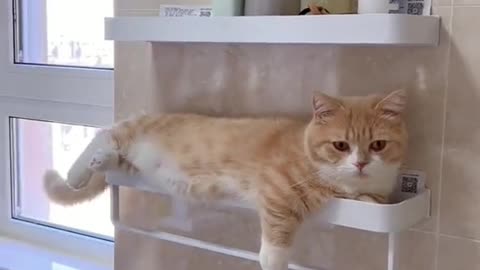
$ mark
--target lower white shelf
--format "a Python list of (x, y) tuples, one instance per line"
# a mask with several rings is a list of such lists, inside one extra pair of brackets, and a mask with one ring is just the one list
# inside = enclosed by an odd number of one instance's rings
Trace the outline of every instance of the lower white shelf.
[[(430, 216), (430, 191), (426, 190), (422, 192), (395, 204), (379, 204), (346, 199), (333, 198), (315, 218), (322, 222), (327, 222), (331, 224), (368, 231), (383, 233), (393, 233), (406, 230)], [(111, 172), (107, 174), (107, 181), (110, 185), (127, 187), (150, 192), (167, 194), (164, 190), (148, 186), (144, 180), (140, 177), (131, 178), (123, 174)], [(225, 204), (236, 207), (249, 208), (253, 208), (244, 203), (233, 201), (222, 201), (218, 204)]]

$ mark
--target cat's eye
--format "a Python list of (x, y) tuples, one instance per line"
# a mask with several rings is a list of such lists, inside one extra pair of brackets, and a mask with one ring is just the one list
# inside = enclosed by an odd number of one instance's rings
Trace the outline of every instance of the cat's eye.
[(336, 141), (332, 143), (336, 150), (343, 152), (349, 151), (350, 148), (348, 143), (343, 141)]
[(383, 140), (375, 140), (377, 141), (373, 141), (370, 145), (370, 149), (375, 152), (379, 152), (386, 148), (386, 144), (387, 146), (387, 141)]

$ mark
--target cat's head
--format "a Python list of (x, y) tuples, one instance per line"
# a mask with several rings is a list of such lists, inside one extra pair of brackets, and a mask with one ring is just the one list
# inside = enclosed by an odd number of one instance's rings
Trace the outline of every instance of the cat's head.
[(376, 95), (361, 97), (349, 97), (337, 98), (321, 94), (315, 95), (313, 99), (313, 118), (305, 133), (305, 148), (307, 155), (312, 163), (317, 169), (322, 179), (341, 186), (352, 192), (366, 192), (389, 193), (393, 187), (398, 170), (405, 158), (407, 145), (407, 131), (403, 116), (406, 104), (406, 91), (398, 90), (386, 95)]

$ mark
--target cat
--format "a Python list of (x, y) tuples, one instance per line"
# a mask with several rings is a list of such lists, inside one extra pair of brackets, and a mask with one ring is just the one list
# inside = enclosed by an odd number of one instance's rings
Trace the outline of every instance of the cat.
[(260, 263), (263, 270), (287, 270), (290, 251), (296, 230), (306, 217), (317, 210), (331, 198), (337, 197), (364, 200), (374, 202), (382, 201), (390, 195), (394, 188), (398, 171), (405, 157), (408, 135), (403, 117), (406, 104), (406, 91), (398, 90), (386, 95), (374, 95), (355, 97), (335, 97), (324, 94), (314, 95), (312, 105), (312, 116), (307, 119), (281, 118), (226, 118), (187, 114), (146, 115), (117, 123), (111, 128), (100, 131), (71, 167), (67, 179), (62, 179), (56, 171), (47, 171), (44, 180), (45, 189), (50, 199), (60, 204), (69, 205), (93, 198), (106, 189), (105, 170), (116, 170), (142, 175), (149, 184), (161, 187), (170, 192), (200, 199), (236, 198), (254, 203), (258, 211), (262, 230), (260, 256)]

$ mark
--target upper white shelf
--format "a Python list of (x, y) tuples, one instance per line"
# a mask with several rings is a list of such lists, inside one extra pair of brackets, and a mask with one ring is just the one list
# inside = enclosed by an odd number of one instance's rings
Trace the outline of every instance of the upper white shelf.
[(440, 18), (436, 16), (421, 16), (397, 14), (358, 14), (353, 15), (296, 16), (246, 16), (224, 17), (124, 17), (106, 18), (105, 25), (105, 36), (107, 40), (124, 41), (174, 42), (239, 43), (301, 44), (387, 45), (421, 45), (434, 46), (438, 44), (439, 36)]

